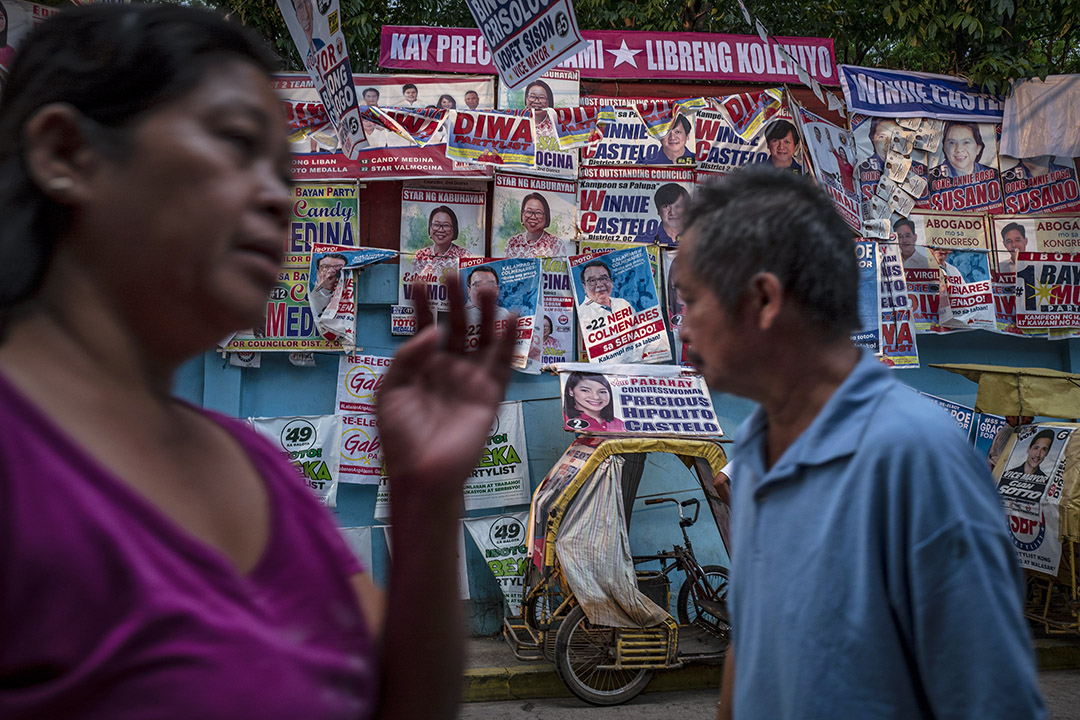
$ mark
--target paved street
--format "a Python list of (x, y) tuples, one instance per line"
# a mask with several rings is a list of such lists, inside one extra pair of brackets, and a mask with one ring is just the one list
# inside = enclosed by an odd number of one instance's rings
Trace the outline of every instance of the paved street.
[[(535, 699), (484, 703), (471, 703), (463, 705), (459, 716), (460, 720), (624, 720), (630, 719), (699, 720), (712, 717), (716, 691), (686, 691), (678, 692), (643, 694), (627, 705), (608, 708), (591, 707), (574, 698)], [(1080, 720), (1080, 670), (1040, 671), (1040, 684), (1046, 697), (1052, 720)]]

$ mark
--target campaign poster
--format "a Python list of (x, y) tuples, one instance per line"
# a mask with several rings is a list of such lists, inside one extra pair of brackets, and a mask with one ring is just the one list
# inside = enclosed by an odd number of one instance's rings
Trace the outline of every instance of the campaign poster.
[(534, 142), (533, 115), (531, 111), (502, 111), (457, 111), (448, 123), (446, 153), (447, 157), (460, 162), (499, 166), (534, 167), (536, 147)]
[(294, 43), (334, 129), (343, 154), (350, 159), (355, 159), (367, 142), (359, 115), (359, 101), (354, 83), (348, 51), (342, 29), (342, 19), (338, 0), (277, 0), (277, 4)]
[(898, 369), (915, 369), (920, 366), (916, 338), (916, 326), (913, 301), (896, 245), (888, 242), (876, 242), (879, 278), (878, 295), (880, 304), (881, 358), (883, 363)]
[(364, 354), (350, 355), (346, 354), (339, 357), (336, 389), (335, 412), (342, 414), (375, 413), (377, 394), (385, 374), (388, 370), (392, 361), (391, 357)]
[[(541, 280), (542, 284), (540, 327), (539, 341), (541, 357), (539, 362), (543, 366), (567, 361), (571, 359), (575, 345), (574, 320), (574, 302), (567, 261), (563, 259), (545, 258), (542, 262)], [(535, 345), (530, 355), (535, 353)]]
[(1061, 499), (1066, 449), (1074, 429), (1033, 425), (1029, 425), (1016, 428), (1016, 438), (998, 481), (998, 490), (1005, 508), (1010, 532), (1022, 567), (1053, 575), (1057, 574), (1060, 561), (1061, 547), (1059, 536), (1059, 504)]
[(589, 362), (653, 363), (671, 360), (671, 353), (654, 280), (652, 264), (645, 246), (626, 249), (572, 256), (569, 261), (579, 325)]
[(392, 305), (390, 309), (391, 329), (391, 335), (396, 337), (401, 336), (406, 337), (415, 335), (417, 330), (417, 324), (415, 310), (411, 305)]
[(339, 339), (329, 340), (318, 333), (308, 298), (308, 279), (311, 261), (311, 253), (286, 253), (276, 284), (267, 300), (265, 318), (261, 326), (236, 332), (221, 349), (230, 353), (277, 351), (295, 352), (308, 350), (313, 351), (339, 351), (343, 348)]
[(681, 338), (681, 329), (685, 308), (685, 304), (677, 287), (675, 270), (678, 250), (666, 250), (661, 253), (661, 259), (665, 306), (668, 325), (671, 331), (674, 347), (675, 363), (679, 365), (685, 365), (685, 348)]
[(939, 322), (945, 328), (997, 330), (995, 301), (992, 293), (988, 252), (979, 250), (961, 250), (935, 249), (941, 270), (942, 298), (939, 308)]
[(998, 166), (997, 143), (997, 130), (995, 124), (964, 121), (945, 121), (939, 151), (929, 154), (929, 167), (928, 174), (931, 209), (949, 212), (975, 212), (997, 214), (1005, 212)]
[(994, 469), (996, 458), (991, 452), (1000, 432), (1007, 431), (1011, 434), (1012, 427), (1008, 425), (1006, 417), (985, 413), (976, 413), (974, 422), (973, 443), (976, 453), (980, 457), (986, 459), (988, 468), (992, 473)]
[(969, 436), (973, 425), (975, 414), (974, 410), (958, 403), (922, 392), (918, 393), (926, 398), (945, 411), (954, 421), (959, 429), (964, 433), (965, 437)]
[(988, 122), (1001, 122), (1005, 101), (1004, 97), (985, 93), (960, 78), (936, 74), (842, 65), (840, 69), (840, 80), (845, 100), (851, 112), (874, 116), (889, 116), (901, 118), (936, 118), (944, 120), (966, 120)]
[(321, 416), (305, 416), (262, 418), (248, 418), (248, 424), (286, 454), (291, 462), (300, 472), (304, 481), (325, 506), (335, 507), (340, 463), (339, 445), (340, 427), (339, 417), (334, 415)]
[(523, 110), (531, 108), (534, 112), (534, 137), (535, 151), (534, 166), (520, 169), (524, 172), (555, 177), (576, 178), (578, 170), (578, 150), (561, 148), (553, 112), (548, 112), (555, 108), (577, 108), (580, 102), (579, 87), (579, 71), (571, 69), (552, 69), (519, 89), (510, 89), (500, 82), (498, 104), (499, 109)]
[(296, 253), (310, 252), (313, 243), (347, 246), (359, 246), (358, 216), (359, 212), (358, 188), (356, 182), (297, 182), (292, 185), (293, 202), (290, 215), (289, 252)]
[[(464, 501), (465, 511), (529, 503), (530, 487), (524, 422), (521, 402), (505, 402), (500, 404), (479, 461), (466, 482), (464, 490)], [(389, 484), (393, 482), (392, 478), (381, 484), (376, 498), (375, 515), (376, 519), (389, 517)]]
[(373, 248), (360, 248), (314, 243), (312, 248), (308, 277), (307, 298), (317, 331), (326, 339), (339, 342), (344, 352), (352, 352), (355, 347), (356, 303), (356, 273), (368, 266), (383, 262), (396, 256), (395, 251)]
[(1065, 328), (1080, 327), (1080, 254), (1020, 252), (1018, 256), (1016, 279), (1016, 323), (1019, 328)]
[(767, 161), (769, 154), (764, 133), (759, 133), (748, 140), (740, 136), (732, 126), (726, 114), (718, 110), (708, 109), (700, 109), (695, 116), (696, 159), (698, 171), (722, 174), (733, 172), (742, 166), (757, 164)]
[[(655, 138), (644, 123), (635, 107), (614, 107), (614, 120), (603, 124), (603, 137), (597, 142), (582, 149), (582, 163), (587, 166), (645, 165), (694, 167), (696, 163), (695, 149), (696, 145), (692, 117), (681, 113), (670, 131), (663, 139)], [(648, 98), (632, 99), (636, 101), (649, 102)]]
[(579, 202), (578, 226), (582, 234), (581, 241), (633, 242), (675, 247), (683, 230), (694, 190), (695, 176), (693, 169), (669, 168), (650, 168), (582, 167), (578, 184)]
[[(613, 250), (624, 250), (642, 246), (633, 243), (615, 242), (584, 241), (579, 244), (579, 254), (605, 252)], [(656, 245), (644, 245), (648, 254), (657, 297), (662, 296), (661, 273), (661, 248)]]
[(463, 519), (463, 523), (476, 544), (498, 584), (503, 595), (506, 611), (511, 615), (519, 614), (522, 603), (525, 571), (527, 564), (527, 529), (528, 511), (493, 516)]
[(877, 247), (876, 241), (870, 240), (855, 241), (855, 252), (858, 264), (858, 307), (859, 327), (852, 335), (852, 342), (858, 347), (867, 349), (876, 354), (881, 350), (881, 326), (882, 308), (879, 296), (880, 278)]
[(339, 480), (343, 483), (377, 485), (383, 472), (381, 442), (379, 438), (377, 417), (373, 413), (341, 414), (340, 459)]
[(5, 25), (0, 31), (4, 41), (0, 46), (0, 90), (6, 84), (16, 50), (21, 44), (22, 39), (35, 27), (49, 17), (59, 12), (60, 8), (19, 0), (4, 0), (0, 6), (0, 19)]
[(399, 305), (411, 305), (412, 284), (416, 282), (422, 283), (427, 292), (430, 305), (437, 310), (449, 310), (443, 279), (457, 270), (459, 259), (463, 257), (482, 257), (485, 253), (485, 214), (486, 192), (469, 190), (443, 190), (432, 188), (404, 187), (402, 195), (400, 237), (400, 272)]
[[(337, 136), (329, 126), (320, 122), (322, 105), (309, 77), (298, 73), (275, 74), (274, 88), (285, 102), (293, 131), (290, 137), (294, 176), (299, 180), (359, 179), (363, 181), (412, 179), (430, 177), (490, 177), (490, 168), (473, 164), (457, 163), (446, 157), (445, 139), (422, 146), (365, 117), (360, 118), (368, 140), (355, 160), (338, 151)], [(352, 77), (362, 106), (411, 109), (445, 108), (490, 109), (494, 106), (494, 85), (491, 77), (430, 75), (412, 76), (373, 75), (357, 74)]]
[(565, 258), (575, 253), (577, 202), (576, 183), (572, 180), (561, 180), (508, 173), (496, 172), (493, 196), (492, 231), (492, 256), (497, 257), (539, 258), (550, 257)]
[(460, 262), (459, 280), (465, 299), (466, 351), (477, 350), (481, 329), (481, 311), (479, 297), (484, 292), (496, 291), (494, 327), (497, 336), (509, 331), (507, 324), (512, 314), (517, 314), (516, 339), (510, 365), (518, 370), (526, 367), (537, 330), (537, 316), (540, 308), (541, 262), (538, 258), (463, 258)]
[(661, 367), (619, 364), (606, 365), (601, 369), (590, 363), (571, 363), (558, 366), (562, 396), (564, 428), (573, 432), (618, 434), (623, 433), (670, 436), (723, 436), (712, 402), (709, 389), (700, 375), (672, 366)]
[(1073, 158), (1045, 156), (1019, 159), (999, 155), (1004, 192), (1004, 212), (1014, 214), (1055, 213), (1080, 211), (1080, 187)]
[(996, 270), (1001, 273), (1015, 273), (1017, 252), (1080, 253), (1080, 214), (1056, 214), (1052, 215), (1004, 215), (991, 218), (992, 228), (991, 242), (996, 264)]
[(782, 114), (785, 110), (784, 88), (780, 87), (763, 89), (759, 91), (739, 93), (732, 95), (712, 98), (713, 106), (724, 114), (731, 126), (739, 136), (748, 141), (759, 135), (767, 123), (775, 116)]
[(568, 58), (572, 57), (588, 46), (579, 29), (571, 0), (550, 0), (546, 3), (500, 2), (485, 2), (481, 0), (465, 0), (485, 41), (502, 83), (511, 89), (518, 88)]
[[(892, 207), (900, 205), (900, 201), (909, 202), (915, 208), (928, 208), (930, 204), (928, 177), (928, 152), (914, 148), (914, 140), (909, 138), (911, 147), (906, 154), (893, 150), (895, 138), (899, 149), (905, 149), (906, 145), (903, 140), (909, 131), (901, 126), (897, 117), (872, 117), (854, 113), (851, 117), (851, 134), (856, 160), (854, 179), (864, 201), (879, 196), (889, 205), (889, 201), (895, 200), (888, 209), (906, 217), (911, 211)], [(933, 128), (944, 123), (926, 120), (928, 127), (924, 132), (928, 134), (933, 132)], [(906, 194), (908, 201), (901, 196)]]
[(854, 142), (849, 132), (800, 107), (797, 111), (799, 122), (813, 166), (815, 177), (832, 201), (834, 206), (849, 226), (857, 231), (861, 230), (860, 196), (855, 174)]

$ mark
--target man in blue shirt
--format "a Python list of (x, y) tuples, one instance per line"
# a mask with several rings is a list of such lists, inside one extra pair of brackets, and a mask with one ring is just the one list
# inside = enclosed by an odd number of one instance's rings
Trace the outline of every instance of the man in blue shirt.
[(685, 305), (681, 337), (688, 343), (687, 358), (703, 373), (712, 390), (735, 393), (761, 404), (736, 436), (731, 528), (733, 648), (726, 661), (719, 717), (767, 719), (1045, 717), (1028, 629), (1022, 615), (1022, 579), (992, 479), (949, 417), (896, 380), (873, 356), (856, 350), (848, 337), (857, 324), (857, 270), (851, 232), (822, 192), (795, 174), (755, 165), (700, 190), (682, 239), (676, 281)]

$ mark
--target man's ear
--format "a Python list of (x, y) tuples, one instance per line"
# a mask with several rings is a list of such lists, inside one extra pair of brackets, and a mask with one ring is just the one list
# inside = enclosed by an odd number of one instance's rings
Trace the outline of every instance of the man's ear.
[(759, 330), (767, 330), (774, 327), (783, 308), (784, 295), (783, 288), (777, 276), (769, 272), (759, 272), (753, 276), (748, 284), (743, 300), (743, 310), (748, 313), (748, 317)]
[(59, 204), (70, 205), (78, 204), (92, 189), (91, 175), (96, 159), (101, 156), (90, 146), (83, 127), (83, 116), (77, 109), (67, 103), (54, 103), (42, 107), (31, 116), (23, 131), (23, 138), (26, 149), (25, 157), (30, 178), (46, 195)]

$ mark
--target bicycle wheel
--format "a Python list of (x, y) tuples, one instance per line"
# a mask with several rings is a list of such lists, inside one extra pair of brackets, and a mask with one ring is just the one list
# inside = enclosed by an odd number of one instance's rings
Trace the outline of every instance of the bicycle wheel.
[(685, 625), (695, 622), (699, 617), (706, 623), (723, 628), (727, 626), (730, 620), (726, 611), (726, 600), (728, 589), (728, 580), (726, 568), (716, 565), (706, 565), (701, 568), (705, 576), (705, 580), (711, 588), (717, 592), (722, 604), (722, 616), (718, 617), (713, 613), (701, 607), (697, 597), (691, 591), (693, 583), (689, 577), (685, 580), (680, 588), (677, 599), (677, 613), (680, 624)]
[(588, 620), (582, 608), (578, 606), (572, 609), (558, 631), (555, 648), (555, 664), (559, 677), (573, 694), (587, 703), (600, 706), (618, 705), (629, 701), (643, 691), (654, 673), (650, 670), (621, 670), (601, 669), (597, 666), (614, 663), (617, 628), (593, 626)]

